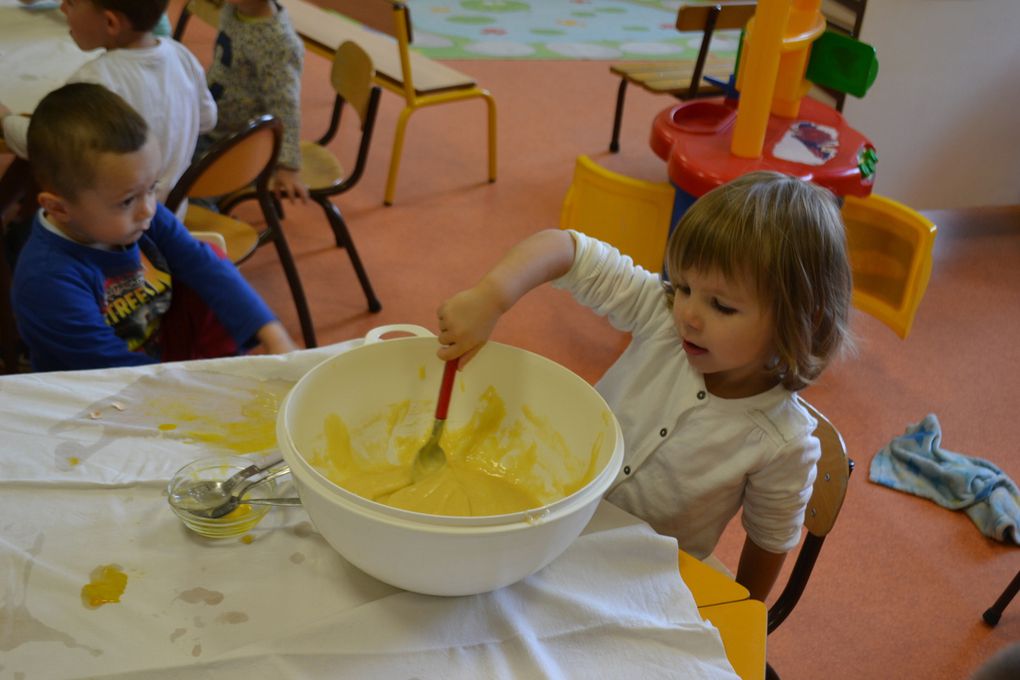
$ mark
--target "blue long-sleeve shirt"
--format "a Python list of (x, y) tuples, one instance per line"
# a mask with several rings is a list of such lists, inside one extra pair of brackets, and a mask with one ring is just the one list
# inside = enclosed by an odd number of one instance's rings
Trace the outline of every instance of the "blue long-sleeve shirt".
[(149, 229), (135, 245), (119, 250), (101, 250), (74, 242), (49, 231), (36, 216), (30, 236), (18, 258), (12, 284), (12, 300), (19, 332), (28, 348), (34, 371), (85, 369), (155, 363), (160, 361), (159, 331), (161, 318), (169, 307), (173, 281), (179, 281), (194, 290), (210, 308), (240, 348), (252, 346), (257, 331), (276, 317), (230, 262), (219, 259), (209, 247), (195, 240), (166, 207), (159, 205)]

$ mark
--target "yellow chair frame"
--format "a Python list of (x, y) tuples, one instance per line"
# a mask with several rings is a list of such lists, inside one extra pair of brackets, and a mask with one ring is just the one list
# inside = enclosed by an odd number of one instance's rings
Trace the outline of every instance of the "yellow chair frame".
[[(366, 25), (396, 37), (403, 80), (391, 79), (377, 72), (377, 82), (384, 88), (403, 96), (405, 105), (398, 117), (384, 197), (384, 204), (392, 206), (407, 125), (411, 115), (421, 108), (481, 97), (486, 102), (488, 117), (488, 180), (494, 183), (497, 173), (497, 139), (495, 99), (489, 91), (478, 86), (474, 81), (427, 84), (416, 83), (413, 75), (410, 48), (413, 39), (409, 9), (404, 3), (392, 0), (359, 0), (357, 9), (347, 8), (341, 11)], [(380, 19), (380, 8), (391, 11), (392, 16), (388, 22)], [(325, 6), (348, 4), (332, 0), (319, 3)]]
[(910, 331), (919, 305), (926, 290), (932, 267), (932, 252), (937, 230), (936, 225), (916, 211), (889, 198), (873, 194), (867, 198), (846, 197), (841, 211), (845, 223), (853, 281), (853, 305), (883, 322), (902, 338), (906, 338)]
[(586, 155), (577, 157), (573, 180), (562, 206), (560, 224), (561, 229), (574, 229), (611, 244), (641, 267), (653, 272), (661, 271), (664, 257), (675, 193), (669, 182), (652, 182), (633, 178), (605, 169)]

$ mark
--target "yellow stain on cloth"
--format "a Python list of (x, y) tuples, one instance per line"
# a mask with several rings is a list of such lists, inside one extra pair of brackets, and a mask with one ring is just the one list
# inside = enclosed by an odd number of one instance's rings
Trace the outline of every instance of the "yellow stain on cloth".
[(214, 445), (239, 454), (259, 452), (276, 447), (276, 418), (281, 399), (280, 395), (265, 390), (249, 390), (250, 398), (240, 405), (241, 420), (228, 421), (213, 414), (196, 412), (194, 406), (183, 401), (169, 401), (160, 404), (161, 418), (174, 421), (158, 424), (158, 429), (165, 432), (175, 431), (175, 435), (184, 439)]
[(111, 603), (118, 603), (125, 590), (128, 578), (118, 565), (111, 564), (97, 566), (90, 574), (90, 582), (81, 588), (81, 598), (84, 605), (91, 609), (95, 609), (103, 605)]

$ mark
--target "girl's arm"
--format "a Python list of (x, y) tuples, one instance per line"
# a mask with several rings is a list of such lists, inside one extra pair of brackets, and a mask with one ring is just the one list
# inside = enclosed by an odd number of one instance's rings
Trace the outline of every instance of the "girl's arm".
[(536, 233), (515, 245), (475, 286), (456, 294), (442, 303), (437, 311), (440, 331), (439, 340), (442, 346), (437, 353), (440, 359), (447, 360), (463, 356), (461, 367), (476, 353), (488, 338), (500, 316), (528, 292), (544, 283), (555, 280), (568, 272), (573, 264), (575, 247), (573, 237), (566, 231), (551, 229)]
[(739, 583), (749, 590), (751, 598), (764, 602), (772, 588), (779, 574), (787, 553), (775, 553), (762, 549), (747, 536), (741, 552), (736, 579)]

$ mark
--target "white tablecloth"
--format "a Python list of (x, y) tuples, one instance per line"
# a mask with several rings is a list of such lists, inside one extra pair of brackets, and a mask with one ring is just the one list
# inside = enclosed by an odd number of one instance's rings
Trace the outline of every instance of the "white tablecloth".
[[(301, 507), (273, 509), (247, 539), (206, 540), (187, 531), (166, 505), (165, 483), (180, 466), (207, 454), (259, 448), (260, 434), (272, 426), (274, 401), (317, 362), (360, 341), (281, 356), (251, 357), (111, 370), (0, 377), (0, 678), (128, 677), (133, 678), (643, 678), (734, 678), (717, 631), (699, 617), (690, 593), (678, 576), (676, 544), (629, 515), (603, 502), (587, 530), (560, 558), (534, 576), (493, 593), (461, 598), (438, 598), (400, 591), (359, 572), (324, 542)], [(129, 578), (120, 602), (89, 609), (79, 595), (96, 566), (116, 564)]]
[(99, 55), (100, 51), (81, 52), (69, 34), (66, 19), (54, 3), (41, 3), (27, 7), (15, 0), (0, 0), (0, 101), (15, 113), (30, 113), (46, 93), (64, 84), (69, 76), (85, 63)]

